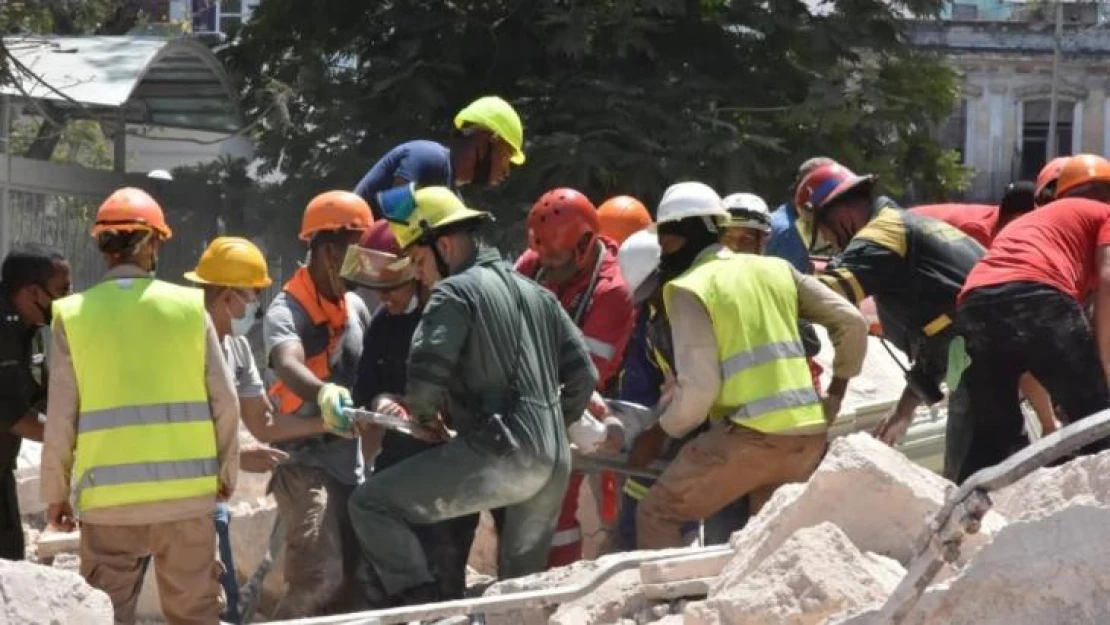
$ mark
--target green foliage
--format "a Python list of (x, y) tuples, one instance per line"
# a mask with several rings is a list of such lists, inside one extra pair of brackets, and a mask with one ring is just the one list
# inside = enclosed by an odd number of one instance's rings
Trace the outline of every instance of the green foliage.
[[(60, 132), (61, 136), (52, 153), (49, 160), (58, 163), (74, 163), (94, 169), (111, 170), (113, 163), (113, 146), (105, 137), (98, 122), (90, 120), (74, 120), (68, 122)], [(11, 135), (13, 154), (24, 155), (33, 142), (43, 122), (39, 119), (31, 118), (23, 118), (14, 122)]]
[(515, 170), (505, 188), (489, 193), (467, 191), (468, 199), (496, 211), (504, 222), (514, 223), (541, 192), (553, 185), (576, 185), (597, 201), (616, 193), (633, 193), (653, 204), (668, 183), (698, 177), (725, 192), (751, 188), (774, 202), (784, 197), (799, 162), (816, 154), (828, 154), (860, 170), (877, 172), (890, 193), (936, 198), (959, 188), (964, 176), (953, 159), (933, 142), (934, 125), (953, 110), (956, 76), (937, 59), (912, 51), (903, 42), (897, 17), (902, 11), (933, 15), (941, 4), (935, 0), (839, 0), (808, 6), (799, 0), (481, 0), (382, 2), (267, 0), (223, 55), (242, 80), (249, 117), (270, 113), (259, 138), (259, 152), (269, 167), (286, 175), (286, 214), (291, 218), (311, 195), (327, 187), (350, 188), (373, 162), (393, 145), (414, 138), (446, 139), (454, 113), (475, 97), (493, 92), (515, 102), (525, 121), (528, 164)]

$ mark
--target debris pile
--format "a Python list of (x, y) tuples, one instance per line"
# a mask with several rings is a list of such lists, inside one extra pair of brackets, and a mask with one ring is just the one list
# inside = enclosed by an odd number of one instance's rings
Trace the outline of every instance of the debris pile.
[(113, 620), (113, 610), (107, 594), (90, 587), (77, 573), (26, 562), (11, 562), (0, 559), (0, 623), (18, 623), (24, 625), (53, 625), (59, 623), (79, 623), (93, 625), (109, 625)]
[[(940, 506), (949, 483), (863, 433), (833, 441), (824, 462), (808, 483), (781, 487), (747, 527), (733, 536), (729, 548), (676, 558), (644, 562), (609, 578), (590, 594), (551, 608), (531, 607), (486, 622), (565, 625), (743, 625), (763, 623), (798, 625), (869, 625), (912, 562), (914, 546), (928, 514)], [(1104, 564), (1110, 553), (1110, 451), (1037, 472), (993, 496), (998, 506), (984, 518), (980, 533), (963, 541), (960, 560), (937, 577), (905, 621), (907, 625), (1077, 623), (1110, 623), (1110, 608), (1102, 598), (1110, 588), (1110, 570)], [(582, 584), (615, 562), (661, 556), (647, 551), (609, 556), (531, 577), (494, 584), (486, 595)]]

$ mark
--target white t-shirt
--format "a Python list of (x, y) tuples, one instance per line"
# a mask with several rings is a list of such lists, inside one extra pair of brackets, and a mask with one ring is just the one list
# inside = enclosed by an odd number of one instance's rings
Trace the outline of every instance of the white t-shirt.
[(262, 397), (265, 393), (261, 376), (254, 360), (250, 345), (246, 337), (226, 335), (223, 340), (224, 355), (235, 384), (238, 397), (243, 398)]

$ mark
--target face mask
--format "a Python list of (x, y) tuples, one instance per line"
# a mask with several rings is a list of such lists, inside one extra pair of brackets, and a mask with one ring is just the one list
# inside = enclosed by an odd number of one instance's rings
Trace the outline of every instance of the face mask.
[(41, 325), (50, 325), (52, 322), (52, 304), (55, 298), (53, 296), (46, 287), (40, 287), (44, 293), (48, 296), (48, 303), (44, 305), (36, 301), (35, 305), (40, 311), (43, 320)]
[(245, 311), (242, 317), (231, 320), (231, 333), (235, 336), (243, 336), (247, 335), (254, 325), (256, 321), (260, 303), (259, 301), (250, 302), (245, 305)]

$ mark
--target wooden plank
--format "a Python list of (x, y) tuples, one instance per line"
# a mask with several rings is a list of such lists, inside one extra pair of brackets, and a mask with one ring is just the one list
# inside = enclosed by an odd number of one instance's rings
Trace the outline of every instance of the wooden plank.
[(80, 541), (80, 531), (68, 532), (59, 532), (48, 529), (40, 535), (37, 542), (37, 551), (39, 559), (48, 558), (52, 558), (61, 553), (74, 553), (79, 551)]

